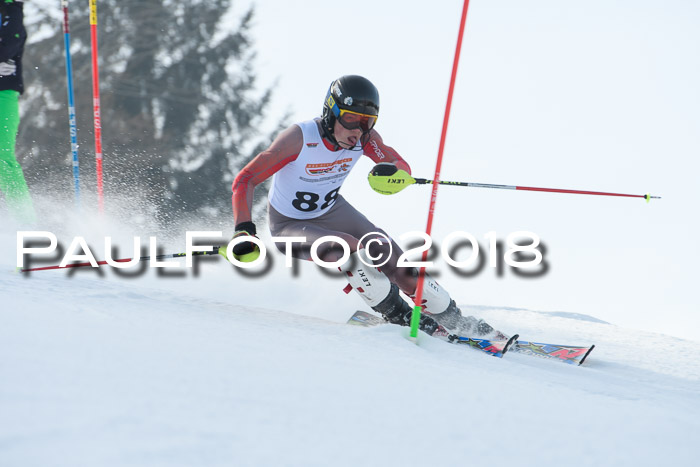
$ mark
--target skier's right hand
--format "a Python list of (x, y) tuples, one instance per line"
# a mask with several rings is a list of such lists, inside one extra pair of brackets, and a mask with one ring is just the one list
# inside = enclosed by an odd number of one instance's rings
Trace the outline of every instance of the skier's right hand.
[(16, 70), (16, 65), (13, 63), (9, 63), (12, 61), (9, 61), (5, 62), (0, 62), (0, 76), (8, 76), (13, 74)]
[(372, 189), (381, 194), (388, 195), (395, 194), (399, 192), (409, 185), (415, 183), (415, 181), (408, 172), (399, 169), (395, 164), (383, 162), (375, 165), (368, 175), (368, 180)]
[[(235, 259), (241, 262), (254, 262), (260, 255), (260, 250), (258, 246), (251, 241), (241, 241), (232, 248), (232, 252)], [(254, 223), (250, 221), (246, 222), (242, 222), (237, 225), (236, 224), (235, 233), (232, 239), (248, 236), (257, 238), (256, 233), (256, 227)], [(218, 252), (228, 260), (226, 253), (227, 246), (221, 246)]]

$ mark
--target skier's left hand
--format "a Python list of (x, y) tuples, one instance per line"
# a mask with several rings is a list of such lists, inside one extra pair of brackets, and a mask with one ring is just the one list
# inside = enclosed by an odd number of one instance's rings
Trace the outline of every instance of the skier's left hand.
[(415, 183), (415, 179), (406, 171), (398, 169), (397, 166), (391, 163), (384, 162), (376, 165), (370, 172), (368, 176), (369, 183), (372, 188), (379, 193), (387, 195), (395, 194), (402, 190), (409, 185)]
[(0, 76), (8, 76), (13, 74), (16, 70), (16, 64), (8, 62), (0, 62)]
[[(233, 255), (235, 259), (241, 262), (254, 262), (260, 255), (260, 250), (258, 246), (251, 241), (244, 241), (235, 245), (232, 249)], [(248, 221), (236, 225), (236, 231), (232, 239), (248, 236), (257, 238), (256, 233), (256, 225), (252, 222)], [(228, 260), (226, 253), (227, 246), (221, 246), (218, 252)]]

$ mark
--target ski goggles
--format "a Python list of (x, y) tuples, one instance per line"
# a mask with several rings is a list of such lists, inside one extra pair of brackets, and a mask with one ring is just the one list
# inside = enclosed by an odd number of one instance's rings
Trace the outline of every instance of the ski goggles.
[(377, 119), (377, 115), (372, 115), (364, 114), (344, 109), (340, 109), (337, 118), (340, 124), (345, 128), (349, 130), (360, 129), (364, 132), (370, 131), (374, 126)]
[(327, 102), (333, 113), (341, 125), (348, 130), (360, 129), (364, 132), (369, 132), (374, 126), (377, 119), (377, 115), (371, 115), (339, 108), (331, 95), (327, 96)]

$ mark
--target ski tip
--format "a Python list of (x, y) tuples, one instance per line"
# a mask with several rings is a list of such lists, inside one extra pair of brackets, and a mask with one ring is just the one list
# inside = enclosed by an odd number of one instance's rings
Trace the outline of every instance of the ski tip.
[(581, 366), (584, 362), (588, 356), (592, 351), (595, 347), (595, 345), (591, 345), (591, 346), (580, 361), (578, 365), (579, 366)]
[(384, 319), (361, 310), (358, 310), (348, 319), (347, 324), (357, 325), (366, 327), (370, 327), (375, 326), (387, 323)]

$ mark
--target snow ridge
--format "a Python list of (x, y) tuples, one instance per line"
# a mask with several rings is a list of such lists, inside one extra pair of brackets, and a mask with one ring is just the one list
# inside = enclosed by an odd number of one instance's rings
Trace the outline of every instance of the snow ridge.
[[(0, 414), (0, 465), (9, 465), (305, 465), (439, 465), (467, 459), (493, 463), (551, 462), (568, 465), (648, 465), (653, 462), (691, 462), (695, 458), (689, 449), (700, 426), (700, 365), (695, 357), (698, 343), (651, 333), (626, 330), (585, 317), (509, 308), (464, 306), (506, 332), (518, 331), (526, 339), (597, 346), (582, 368), (512, 353), (498, 359), (421, 335), (418, 347), (405, 339), (405, 329), (391, 326), (368, 329), (349, 326), (340, 321), (238, 305), (222, 283), (219, 295), (195, 293), (197, 278), (169, 282), (147, 277), (137, 281), (77, 274), (69, 278), (60, 272), (24, 277), (5, 271), (0, 273), (3, 306), (0, 315)], [(337, 307), (345, 306), (346, 297), (339, 293)], [(346, 319), (354, 311), (349, 304)]]

